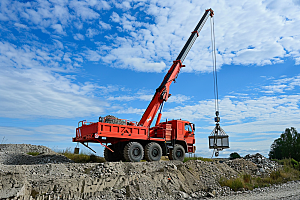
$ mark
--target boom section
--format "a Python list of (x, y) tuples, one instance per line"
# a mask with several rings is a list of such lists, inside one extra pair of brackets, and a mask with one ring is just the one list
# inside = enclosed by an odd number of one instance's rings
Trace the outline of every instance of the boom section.
[[(182, 63), (186, 57), (192, 46), (199, 35), (199, 33), (203, 27), (209, 16), (213, 17), (214, 13), (212, 9), (207, 9), (192, 33), (181, 51), (166, 75), (165, 76), (160, 86), (157, 88), (155, 93), (152, 99), (142, 117), (138, 124), (138, 125), (146, 127), (150, 127), (153, 120), (158, 110), (163, 107), (163, 103), (168, 100), (170, 96), (169, 92), (169, 88), (171, 84), (177, 77), (179, 73), (181, 68), (185, 66)], [(161, 114), (160, 115), (157, 120), (157, 124), (158, 124)]]

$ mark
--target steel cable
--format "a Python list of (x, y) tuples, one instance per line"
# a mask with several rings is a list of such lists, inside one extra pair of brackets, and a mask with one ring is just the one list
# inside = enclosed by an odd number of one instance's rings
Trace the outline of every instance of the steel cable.
[(210, 25), (211, 23), (211, 36), (212, 50), (212, 54), (213, 70), (214, 87), (215, 109), (215, 111), (219, 111), (219, 107), (218, 94), (218, 87), (217, 74), (216, 59), (216, 55), (215, 38), (214, 24), (214, 20), (211, 16)]

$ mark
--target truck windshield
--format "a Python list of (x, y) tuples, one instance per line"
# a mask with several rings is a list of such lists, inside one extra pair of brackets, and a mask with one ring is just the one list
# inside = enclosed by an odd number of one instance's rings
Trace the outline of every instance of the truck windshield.
[(192, 132), (192, 129), (190, 124), (186, 123), (185, 126), (185, 130), (191, 132)]

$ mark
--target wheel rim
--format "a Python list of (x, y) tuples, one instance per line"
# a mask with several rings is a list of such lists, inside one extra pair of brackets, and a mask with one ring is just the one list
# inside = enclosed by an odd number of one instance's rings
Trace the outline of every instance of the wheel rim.
[(159, 150), (156, 148), (155, 147), (152, 151), (152, 155), (153, 157), (157, 157), (159, 154)]
[(183, 153), (181, 150), (177, 150), (176, 153), (176, 157), (178, 158), (182, 157)]
[(133, 149), (133, 154), (136, 158), (137, 157), (139, 156), (141, 151), (139, 151), (141, 150), (137, 147)]

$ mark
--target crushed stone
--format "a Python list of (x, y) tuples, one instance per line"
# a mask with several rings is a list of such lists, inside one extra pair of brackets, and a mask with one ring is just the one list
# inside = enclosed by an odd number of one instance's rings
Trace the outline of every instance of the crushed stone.
[[(240, 159), (223, 162), (206, 162), (199, 160), (191, 160), (184, 163), (179, 161), (135, 162), (78, 163), (74, 163), (70, 160), (62, 155), (56, 153), (46, 147), (42, 146), (13, 144), (14, 145), (0, 145), (0, 199), (35, 199), (39, 200), (46, 199), (90, 199), (94, 200), (103, 199), (203, 199), (229, 195), (234, 193), (229, 187), (221, 187), (218, 181), (221, 177), (232, 178), (237, 177), (240, 173), (248, 172), (254, 174), (261, 168), (257, 166), (262, 163), (255, 163), (250, 160)], [(39, 156), (31, 156), (27, 154), (29, 152), (40, 152)]]

